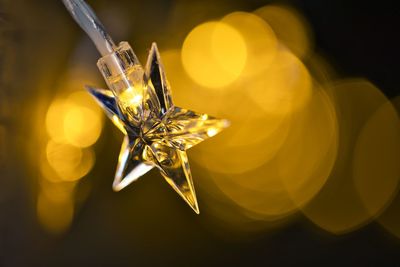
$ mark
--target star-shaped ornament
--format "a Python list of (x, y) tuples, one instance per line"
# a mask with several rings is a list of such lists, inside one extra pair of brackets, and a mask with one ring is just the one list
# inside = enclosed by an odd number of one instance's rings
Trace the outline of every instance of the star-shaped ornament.
[(169, 86), (156, 44), (152, 44), (145, 70), (139, 65), (134, 67), (135, 84), (129, 88), (125, 88), (123, 92), (117, 93), (107, 89), (100, 89), (87, 86), (88, 91), (92, 94), (105, 111), (107, 115), (112, 121), (125, 135), (119, 156), (113, 187), (114, 191), (119, 191), (155, 167), (157, 167), (165, 179), (174, 189), (190, 206), (198, 214), (199, 210), (186, 150), (206, 139), (213, 136), (229, 125), (227, 120), (219, 119), (174, 106), (171, 96), (171, 90)]

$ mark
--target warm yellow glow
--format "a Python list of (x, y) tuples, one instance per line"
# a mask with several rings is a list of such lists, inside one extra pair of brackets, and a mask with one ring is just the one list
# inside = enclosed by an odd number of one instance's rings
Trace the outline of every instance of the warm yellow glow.
[(310, 99), (312, 88), (312, 81), (309, 72), (302, 62), (288, 50), (281, 49), (276, 55), (270, 67), (262, 73), (259, 77), (255, 77), (248, 85), (249, 93), (253, 101), (257, 103), (266, 112), (274, 114), (285, 114), (290, 113), (302, 108)]
[(83, 90), (79, 90), (81, 91), (76, 91), (71, 93), (65, 98), (66, 102), (67, 108), (70, 106), (74, 106), (85, 107), (91, 110), (97, 114), (98, 113), (103, 114), (100, 112), (102, 112), (98, 105), (91, 95), (87, 92)]
[(398, 189), (400, 174), (400, 122), (397, 112), (391, 103), (387, 102), (376, 111), (363, 126), (361, 130), (355, 145), (353, 164), (353, 170), (354, 184), (357, 191), (362, 202), (366, 208), (373, 216), (382, 211), (386, 207), (381, 203), (389, 203)]
[(73, 181), (79, 179), (84, 176), (90, 171), (93, 166), (94, 162), (94, 154), (92, 150), (88, 148), (83, 150), (77, 147), (68, 144), (62, 143), (57, 143), (53, 141), (49, 141), (46, 148), (46, 152), (47, 160), (49, 164), (56, 173), (61, 180), (66, 181)]
[(202, 99), (202, 90), (196, 90), (196, 98), (189, 102), (196, 106), (197, 101), (208, 102), (207, 108), (216, 107), (215, 113), (219, 116), (228, 118), (231, 122), (231, 126), (217, 137), (198, 148), (201, 153), (194, 154), (195, 159), (203, 166), (210, 170), (222, 173), (243, 173), (259, 167), (273, 158), (284, 143), (291, 126), (292, 116), (297, 112), (307, 110), (312, 94), (312, 84), (310, 75), (304, 65), (292, 54), (286, 50), (282, 50), (277, 53), (272, 65), (261, 74), (236, 85), (233, 92), (227, 92), (222, 95), (215, 94), (207, 99)]
[[(146, 90), (143, 80), (143, 70), (139, 65), (133, 67), (128, 71), (127, 76), (118, 76), (113, 78), (109, 80), (112, 89), (115, 91), (119, 101), (119, 109), (127, 115), (127, 119), (131, 121), (134, 124), (138, 125), (142, 119), (141, 113), (142, 107), (143, 102), (145, 102), (143, 98)], [(127, 87), (127, 81), (132, 85)]]
[(189, 33), (184, 42), (182, 49), (182, 61), (185, 70), (192, 79), (197, 83), (203, 86), (211, 88), (217, 88), (225, 86), (231, 83), (237, 79), (241, 73), (246, 63), (247, 52), (246, 45), (240, 33), (229, 25), (218, 22), (207, 22), (196, 27)]
[[(311, 79), (303, 64), (294, 56), (287, 51), (282, 51), (282, 56), (276, 57), (283, 61), (278, 63), (276, 67), (270, 66), (271, 71), (267, 70), (268, 75), (260, 75), (251, 79), (247, 79), (242, 83), (235, 84), (233, 89), (220, 94), (216, 92), (208, 95), (198, 88), (193, 93), (196, 97), (188, 98), (188, 105), (199, 106), (203, 103), (208, 103), (204, 108), (212, 110), (218, 116), (228, 118), (231, 122), (231, 126), (217, 137), (204, 144), (196, 150), (203, 152), (194, 155), (197, 161), (208, 169), (222, 173), (242, 173), (258, 167), (274, 157), (276, 153), (284, 142), (290, 128), (292, 113), (299, 110), (309, 103), (311, 92)], [(178, 90), (178, 95), (182, 94)]]
[(120, 101), (129, 106), (131, 106), (136, 107), (142, 104), (142, 97), (143, 99), (142, 92), (143, 94), (142, 90), (135, 90), (134, 88), (130, 87), (125, 90), (119, 95)]
[[(220, 193), (242, 208), (243, 212), (247, 216), (264, 220), (276, 220), (292, 213), (312, 199), (324, 184), (335, 160), (336, 142), (336, 120), (334, 108), (328, 96), (322, 91), (314, 92), (312, 79), (306, 67), (291, 51), (280, 45), (274, 33), (267, 23), (256, 15), (244, 12), (234, 12), (224, 17), (221, 22), (233, 28), (239, 33), (246, 48), (246, 61), (241, 72), (224, 90), (205, 90), (201, 87), (213, 87), (194, 79), (200, 72), (190, 73), (190, 68), (185, 60), (185, 44), (182, 49), (182, 62), (185, 73), (177, 62), (179, 58), (179, 51), (169, 51), (163, 54), (164, 63), (167, 68), (177, 101), (198, 109), (229, 119), (232, 125), (219, 135), (198, 147), (193, 147), (193, 157), (199, 164), (210, 172), (211, 183), (217, 186)], [(202, 79), (213, 84), (212, 74), (204, 73)], [(204, 49), (206, 37), (197, 39), (199, 49)], [(201, 55), (195, 60), (199, 63), (211, 57)], [(283, 170), (285, 156), (291, 166)], [(203, 63), (197, 67), (209, 70)], [(186, 73), (190, 76), (199, 86), (186, 77)]]
[(75, 170), (79, 165), (81, 161), (82, 155), (82, 151), (81, 149), (71, 145), (62, 143), (57, 143), (54, 141), (49, 141), (47, 145), (46, 150), (47, 159), (50, 165), (60, 176), (65, 177), (73, 176)]
[(95, 143), (99, 137), (101, 132), (101, 121), (99, 115), (90, 109), (84, 107), (80, 107), (76, 106), (70, 108), (66, 113), (64, 119), (64, 131), (66, 138), (68, 142), (79, 147), (87, 147)]
[(46, 180), (41, 180), (39, 184), (40, 184), (41, 189), (40, 194), (42, 194), (47, 200), (52, 202), (55, 203), (64, 203), (72, 200), (73, 198), (74, 191), (76, 187), (76, 182), (66, 182), (58, 183), (50, 182)]
[(358, 79), (335, 82), (331, 87), (334, 93), (339, 126), (339, 141), (338, 152), (335, 165), (327, 182), (320, 192), (303, 210), (304, 214), (317, 225), (330, 232), (338, 234), (349, 232), (365, 224), (379, 214), (381, 210), (387, 206), (392, 197), (399, 179), (398, 160), (386, 158), (394, 155), (398, 159), (398, 148), (399, 143), (398, 128), (398, 121), (392, 107), (386, 108), (374, 115), (377, 110), (388, 101), (378, 88), (367, 81)]
[(102, 114), (96, 103), (88, 93), (82, 91), (71, 94), (66, 101), (65, 112), (63, 116), (64, 122), (63, 126), (64, 128), (64, 135), (68, 143), (80, 147), (88, 147), (96, 142), (100, 135), (102, 127)]
[(325, 90), (316, 88), (308, 105), (300, 112), (293, 115), (289, 134), (276, 157), (279, 171), (279, 176), (283, 183), (294, 204), (301, 208), (308, 202), (321, 190), (329, 176), (336, 160), (338, 140), (338, 136), (337, 119), (333, 103), (325, 91)]
[(256, 10), (254, 13), (264, 19), (271, 27), (277, 36), (280, 42), (281, 42), (300, 58), (304, 58), (306, 56), (310, 53), (312, 37), (310, 33), (309, 27), (307, 23), (300, 13), (294, 9), (288, 6), (278, 5), (268, 5)]
[(377, 220), (380, 225), (390, 233), (398, 238), (400, 238), (400, 219), (399, 215), (400, 209), (400, 194), (398, 193), (395, 198), (390, 204), (390, 205)]
[(68, 143), (78, 147), (88, 147), (96, 142), (100, 135), (102, 127), (102, 114), (96, 103), (94, 101), (87, 92), (76, 92), (69, 95), (68, 99), (56, 99), (49, 107), (46, 117), (46, 128), (49, 135), (54, 141)]
[(320, 83), (323, 84), (331, 83), (338, 76), (335, 70), (334, 69), (327, 60), (320, 55), (316, 53), (313, 53), (307, 57), (307, 67), (312, 77), (315, 81)]
[(273, 31), (266, 22), (254, 14), (245, 12), (234, 12), (227, 15), (221, 19), (221, 21), (232, 27), (240, 33), (247, 49), (247, 58), (244, 70), (241, 75), (246, 77), (253, 76), (260, 73), (265, 70), (268, 69), (274, 58), (278, 47), (278, 41)]
[(73, 180), (79, 179), (87, 175), (93, 167), (95, 162), (95, 154), (92, 148), (85, 148), (87, 149), (83, 149), (83, 153), (81, 162), (75, 172), (76, 173), (75, 177), (77, 177)]
[(40, 169), (40, 174), (36, 210), (38, 221), (45, 230), (54, 234), (60, 234), (66, 231), (71, 223), (73, 218), (75, 198), (75, 189), (78, 180), (87, 174), (94, 164), (95, 156), (92, 148), (83, 148), (93, 145), (99, 137), (102, 125), (102, 112), (91, 96), (82, 89), (83, 84), (96, 84), (96, 74), (87, 72), (88, 67), (77, 65), (62, 76), (60, 92), (53, 100), (48, 107), (45, 119), (45, 132), (39, 127), (43, 124), (41, 120), (37, 122), (38, 128), (37, 132), (41, 140), (42, 147), (35, 149), (35, 160)]
[(46, 116), (46, 128), (47, 132), (52, 139), (58, 142), (62, 142), (65, 141), (63, 118), (65, 114), (65, 103), (64, 101), (60, 99), (55, 99), (51, 104), (48, 109)]
[[(263, 220), (272, 221), (277, 220), (294, 212), (298, 209), (296, 206), (288, 195), (282, 182), (279, 178), (276, 167), (273, 163), (265, 165), (261, 168), (248, 172), (242, 174), (230, 175), (213, 174), (212, 178), (218, 187), (232, 202), (241, 207), (244, 214), (254, 214), (251, 216), (256, 216)], [(251, 188), (257, 185), (257, 189)]]
[[(394, 198), (390, 203), (390, 204), (379, 217), (377, 221), (382, 226), (389, 232), (398, 238), (400, 238), (400, 216), (398, 216), (400, 213), (400, 198), (399, 185), (396, 189), (397, 193)], [(389, 172), (384, 172), (385, 175), (390, 175), (395, 173), (399, 171), (400, 165), (397, 163), (397, 170), (393, 168), (396, 166), (393, 161), (399, 162), (399, 156), (398, 154), (400, 150), (398, 147), (398, 141), (399, 121), (395, 122), (393, 115), (391, 115), (386, 127), (388, 129), (388, 127), (394, 127), (391, 131), (392, 135), (388, 136), (389, 142), (384, 141), (382, 148), (389, 150), (387, 156), (392, 157), (388, 160), (389, 164)], [(386, 113), (388, 109), (390, 110), (392, 109), (391, 105), (385, 105), (379, 110), (375, 116), (375, 120), (379, 120), (378, 113)], [(397, 97), (391, 100), (392, 103), (398, 112), (400, 105), (400, 97)], [(378, 162), (384, 161), (388, 158), (384, 156), (383, 159), (379, 159)], [(387, 142), (389, 146), (385, 145)], [(388, 132), (386, 130), (382, 132)], [(381, 156), (381, 153), (377, 154)], [(392, 113), (393, 110), (389, 112)], [(383, 120), (386, 121), (386, 118)]]
[[(293, 213), (312, 199), (324, 185), (331, 171), (336, 158), (337, 140), (337, 130), (336, 117), (333, 104), (323, 89), (316, 89), (311, 99), (301, 111), (293, 115), (291, 119), (286, 119), (261, 140), (241, 146), (234, 146), (234, 137), (239, 128), (230, 133), (230, 128), (212, 140), (197, 149), (194, 155), (196, 160), (209, 170), (213, 182), (221, 192), (233, 202), (241, 207), (245, 215), (260, 220), (277, 220)], [(247, 138), (252, 137), (254, 127), (245, 127), (242, 122), (243, 131), (247, 131)], [(253, 120), (253, 125), (262, 124), (268, 130), (268, 123), (259, 116), (259, 121)], [(262, 126), (258, 129), (262, 132)]]
[[(212, 171), (231, 174), (238, 173), (243, 173), (261, 166), (273, 158), (286, 139), (290, 124), (289, 119), (284, 123), (275, 131), (269, 132), (266, 125), (267, 133), (254, 133), (255, 140), (242, 141), (238, 135), (242, 136), (247, 134), (247, 138), (252, 135), (251, 130), (254, 130), (259, 124), (264, 122), (253, 120), (242, 125), (237, 122), (232, 122), (231, 126), (214, 138), (201, 146), (193, 149), (196, 153), (193, 154), (193, 158), (204, 167)], [(257, 129), (262, 130), (263, 126)]]
[(46, 230), (55, 234), (61, 233), (67, 229), (71, 222), (73, 217), (73, 211), (74, 209), (72, 200), (70, 198), (59, 201), (54, 201), (51, 199), (47, 198), (45, 194), (41, 193), (38, 197), (37, 204), (37, 215), (40, 223)]
[(207, 114), (203, 114), (201, 117), (202, 120), (207, 120), (208, 119), (208, 115)]
[[(209, 90), (194, 82), (188, 75), (184, 69), (182, 63), (180, 50), (168, 50), (160, 53), (165, 67), (167, 69), (168, 79), (172, 87), (174, 102), (177, 106), (182, 106), (187, 107), (192, 110), (200, 110), (206, 113), (222, 117), (218, 111), (219, 109), (219, 105), (223, 103), (219, 97), (223, 90)], [(207, 106), (203, 104), (207, 102)]]
[(220, 130), (215, 128), (211, 128), (207, 130), (207, 135), (210, 137), (215, 136), (219, 131)]

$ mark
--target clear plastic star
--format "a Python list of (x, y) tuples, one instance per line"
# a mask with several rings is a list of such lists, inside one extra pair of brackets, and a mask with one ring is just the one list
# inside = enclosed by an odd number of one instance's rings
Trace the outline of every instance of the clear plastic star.
[(134, 94), (129, 94), (129, 87), (125, 94), (116, 95), (110, 90), (87, 86), (88, 91), (92, 94), (105, 111), (107, 115), (112, 121), (125, 135), (119, 156), (113, 187), (114, 191), (119, 191), (155, 167), (157, 167), (165, 179), (174, 189), (190, 206), (198, 214), (199, 210), (186, 151), (188, 149), (206, 139), (213, 136), (229, 125), (228, 120), (218, 119), (205, 114), (201, 114), (174, 106), (171, 96), (171, 90), (169, 86), (156, 44), (153, 42), (144, 72), (139, 65), (137, 72), (143, 75), (142, 82), (144, 88), (134, 90)]

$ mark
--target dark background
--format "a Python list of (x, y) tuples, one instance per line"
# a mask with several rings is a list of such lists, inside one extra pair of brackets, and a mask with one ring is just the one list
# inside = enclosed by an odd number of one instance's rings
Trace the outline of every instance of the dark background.
[[(400, 266), (400, 240), (386, 232), (375, 222), (351, 233), (340, 236), (331, 235), (319, 230), (300, 215), (292, 222), (278, 229), (256, 233), (247, 233), (231, 231), (222, 233), (224, 226), (208, 223), (213, 220), (206, 211), (197, 216), (183, 204), (155, 173), (117, 194), (110, 189), (110, 181), (103, 179), (92, 179), (92, 192), (79, 210), (70, 229), (60, 236), (54, 236), (43, 231), (36, 221), (34, 210), (34, 183), (30, 177), (31, 167), (25, 163), (24, 139), (29, 138), (29, 108), (32, 102), (37, 100), (37, 91), (29, 87), (29, 82), (33, 83), (39, 79), (37, 75), (46, 64), (51, 64), (52, 68), (49, 72), (56, 73), (68, 62), (69, 53), (75, 40), (82, 37), (82, 33), (69, 16), (60, 1), (4, 1), (0, 2), (1, 43), (0, 65), (2, 76), (0, 91), (0, 120), (7, 128), (5, 147), (6, 155), (0, 167), (0, 266), (236, 266)], [(365, 77), (374, 83), (390, 98), (399, 95), (399, 78), (400, 44), (399, 40), (400, 12), (393, 1), (336, 1), (306, 0), (284, 2), (297, 7), (309, 22), (315, 35), (315, 50), (324, 55), (341, 75)], [(175, 22), (185, 24), (178, 29), (171, 26), (163, 27), (175, 1), (127, 1), (88, 1), (97, 10), (102, 10), (108, 6), (117, 5), (132, 9), (133, 25), (129, 32), (136, 50), (146, 51), (151, 41), (156, 40), (160, 46), (173, 46), (175, 42), (181, 42), (183, 37), (196, 24), (209, 19), (218, 18), (234, 10), (251, 11), (273, 1), (254, 0), (250, 1), (199, 1), (196, 6), (203, 6), (186, 24), (184, 15)], [(93, 176), (112, 177), (114, 170), (105, 167), (101, 163), (96, 165)], [(119, 146), (110, 145), (100, 161), (113, 161), (118, 152)], [(107, 134), (102, 139), (101, 146), (108, 147)], [(94, 51), (89, 57), (95, 62), (97, 56)]]

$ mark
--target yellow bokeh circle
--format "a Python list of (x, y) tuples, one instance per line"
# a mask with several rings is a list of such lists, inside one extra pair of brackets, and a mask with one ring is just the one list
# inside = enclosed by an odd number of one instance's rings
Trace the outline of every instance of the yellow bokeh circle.
[[(95, 160), (95, 156), (93, 151), (89, 148), (83, 149), (69, 144), (63, 143), (58, 143), (54, 141), (50, 140), (47, 145), (46, 150), (46, 155), (47, 161), (49, 165), (54, 172), (61, 181), (74, 181), (79, 179), (86, 175), (90, 171), (94, 164)], [(50, 175), (52, 174), (45, 170), (47, 169), (43, 166), (44, 174), (48, 174)], [(48, 180), (56, 180), (49, 176)]]
[(304, 58), (311, 52), (312, 40), (313, 39), (307, 22), (300, 13), (291, 7), (282, 5), (267, 5), (253, 12), (266, 21), (273, 30), (281, 43), (282, 43), (300, 58)]
[(66, 143), (79, 147), (88, 147), (94, 144), (100, 136), (103, 121), (101, 111), (95, 102), (88, 93), (81, 91), (83, 92), (75, 92), (71, 94), (65, 99), (56, 99), (50, 106), (46, 115), (46, 128), (51, 139), (57, 142)]
[(183, 43), (182, 52), (182, 62), (185, 70), (190, 77), (197, 83), (208, 88), (217, 88), (226, 86), (236, 80), (242, 72), (246, 64), (247, 52), (246, 44), (241, 34), (235, 29), (227, 24), (219, 22), (207, 22), (194, 28), (188, 35)]
[(335, 107), (339, 125), (338, 154), (330, 176), (324, 186), (309, 204), (303, 208), (303, 213), (314, 223), (327, 231), (337, 234), (350, 232), (368, 223), (382, 212), (390, 203), (396, 192), (400, 176), (398, 164), (400, 141), (398, 119), (393, 108), (380, 90), (368, 81), (361, 79), (346, 79), (348, 80), (337, 81), (330, 86), (335, 97)]
[(233, 12), (223, 17), (220, 21), (232, 27), (240, 33), (244, 41), (247, 48), (247, 58), (245, 67), (242, 73), (242, 77), (250, 77), (259, 74), (270, 67), (279, 46), (278, 40), (270, 26), (262, 19), (252, 13), (242, 12)]

